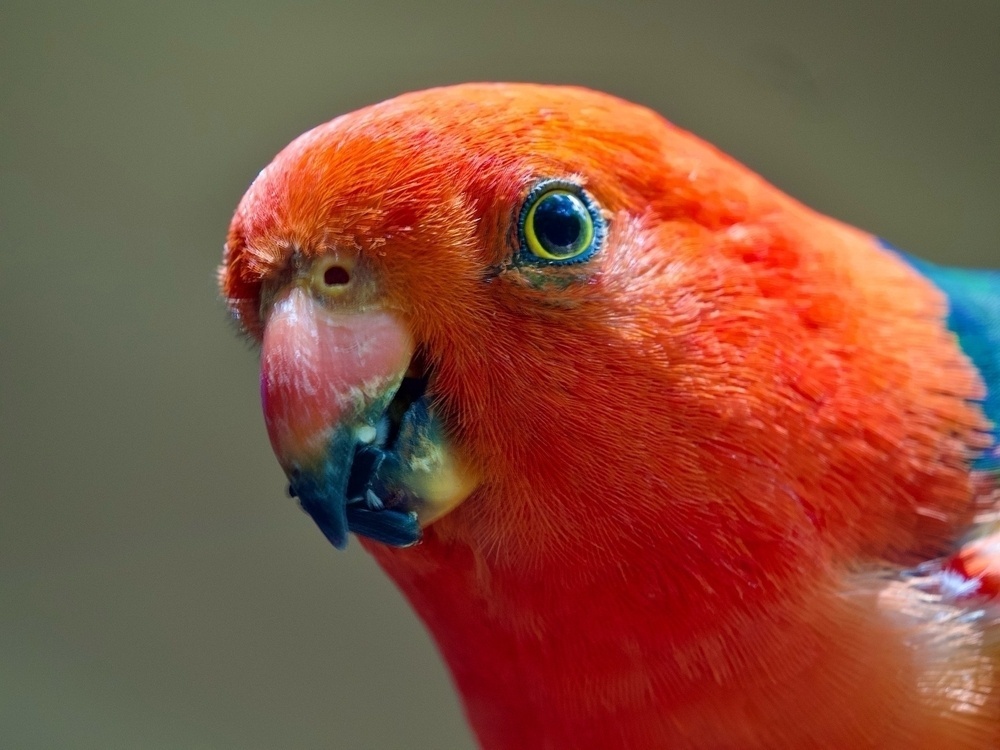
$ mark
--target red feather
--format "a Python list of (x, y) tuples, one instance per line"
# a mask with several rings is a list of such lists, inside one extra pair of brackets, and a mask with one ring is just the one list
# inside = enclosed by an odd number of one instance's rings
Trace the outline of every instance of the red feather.
[[(424, 543), (403, 550), (365, 544), (425, 620), (449, 663), (474, 728), (485, 748), (987, 748), (1000, 742), (996, 652), (976, 641), (947, 602), (917, 606), (894, 581), (899, 567), (945, 554), (991, 500), (989, 483), (969, 470), (970, 460), (987, 445), (979, 377), (944, 325), (946, 301), (931, 284), (867, 235), (799, 205), (736, 162), (643, 108), (586, 90), (523, 85), (471, 85), (411, 94), (334, 120), (296, 139), (256, 180), (233, 219), (222, 274), (223, 291), (248, 333), (260, 335), (260, 285), (282, 271), (293, 248), (308, 257), (346, 246), (357, 250), (382, 282), (386, 307), (402, 315), (433, 366), (435, 407), (483, 483), (470, 499), (425, 531)], [(517, 210), (534, 181), (544, 177), (576, 178), (607, 212), (608, 243), (587, 265), (546, 269), (544, 284), (509, 266)]]

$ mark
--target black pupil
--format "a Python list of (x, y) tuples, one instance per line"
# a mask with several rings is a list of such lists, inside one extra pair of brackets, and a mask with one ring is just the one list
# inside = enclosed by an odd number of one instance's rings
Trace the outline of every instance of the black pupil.
[(540, 244), (548, 250), (565, 253), (577, 249), (574, 247), (584, 233), (583, 228), (584, 217), (580, 214), (586, 211), (577, 197), (567, 194), (558, 193), (545, 196), (534, 211), (533, 227)]

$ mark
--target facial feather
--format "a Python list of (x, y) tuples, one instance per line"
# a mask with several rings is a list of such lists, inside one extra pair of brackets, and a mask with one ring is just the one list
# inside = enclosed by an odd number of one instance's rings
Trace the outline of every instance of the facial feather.
[[(863, 565), (900, 564), (945, 552), (986, 502), (969, 465), (991, 442), (981, 410), (983, 383), (943, 323), (948, 309), (942, 293), (869, 235), (812, 212), (719, 152), (639, 106), (580, 89), (517, 85), (469, 85), (412, 94), (334, 120), (295, 140), (254, 182), (233, 219), (220, 276), (224, 295), (249, 336), (262, 335), (261, 296), (289, 267), (346, 247), (357, 254), (359, 267), (378, 283), (380, 305), (402, 319), (429, 364), (431, 408), (480, 483), (468, 500), (424, 530), (424, 543), (406, 551), (367, 545), (408, 596), (443, 646), (483, 737), (502, 730), (482, 697), (521, 704), (513, 713), (528, 721), (522, 699), (498, 695), (485, 674), (512, 669), (511, 684), (523, 684), (524, 670), (557, 670), (580, 658), (616, 690), (613, 705), (664, 704), (713, 695), (712, 668), (734, 682), (772, 679), (807, 667), (778, 663), (775, 632), (814, 654), (817, 631), (841, 628), (874, 645), (885, 623), (861, 636), (858, 612), (833, 603), (839, 573)], [(517, 221), (527, 194), (542, 179), (568, 180), (592, 197), (607, 224), (606, 241), (586, 263), (540, 266), (521, 261)], [(654, 625), (627, 636), (636, 654), (662, 664), (662, 673), (624, 678), (571, 637), (551, 659), (538, 651), (553, 635), (575, 627), (622, 659), (620, 639), (642, 611)], [(477, 656), (459, 642), (486, 627), (499, 629), (493, 646), (516, 663), (502, 666), (496, 654)], [(676, 736), (678, 729), (660, 723), (647, 737)], [(879, 667), (905, 673), (897, 654)], [(869, 674), (852, 662), (854, 679)]]

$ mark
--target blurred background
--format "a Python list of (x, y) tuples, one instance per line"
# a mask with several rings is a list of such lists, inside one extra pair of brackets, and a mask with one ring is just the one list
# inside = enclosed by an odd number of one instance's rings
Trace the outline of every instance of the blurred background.
[(230, 213), (257, 171), (292, 137), (332, 116), (410, 89), (470, 80), (527, 80), (584, 84), (645, 103), (718, 145), (809, 205), (872, 231), (915, 253), (957, 265), (1000, 265), (1000, 4), (993, 0), (641, 2), (263, 2), (226, 0), (213, 3), (5, 2), (0, 7), (0, 747), (16, 749), (167, 749), (472, 748), (446, 673), (420, 623), (355, 542), (346, 554), (337, 554), (284, 493), (283, 476), (269, 450), (259, 410), (255, 355), (228, 323), (213, 282)]

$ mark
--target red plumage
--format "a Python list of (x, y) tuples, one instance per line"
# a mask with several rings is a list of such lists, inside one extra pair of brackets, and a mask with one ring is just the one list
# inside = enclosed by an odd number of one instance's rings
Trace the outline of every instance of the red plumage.
[[(900, 567), (945, 554), (992, 501), (993, 480), (970, 469), (970, 461), (988, 445), (979, 377), (944, 324), (946, 300), (930, 283), (864, 233), (804, 208), (731, 159), (641, 107), (586, 90), (522, 85), (469, 85), (408, 95), (334, 120), (293, 141), (254, 182), (232, 221), (221, 277), (223, 293), (250, 336), (262, 336), (261, 293), (279, 283), (292, 261), (348, 250), (377, 285), (378, 305), (402, 319), (431, 367), (430, 395), (456, 449), (481, 480), (466, 502), (425, 529), (423, 542), (407, 550), (365, 543), (428, 625), (448, 662), (477, 735), (485, 748), (988, 748), (1000, 742), (996, 649), (947, 602), (923, 598), (896, 577)], [(608, 222), (608, 241), (587, 264), (526, 269), (515, 265), (517, 212), (532, 184), (543, 176), (575, 179), (600, 205)]]

